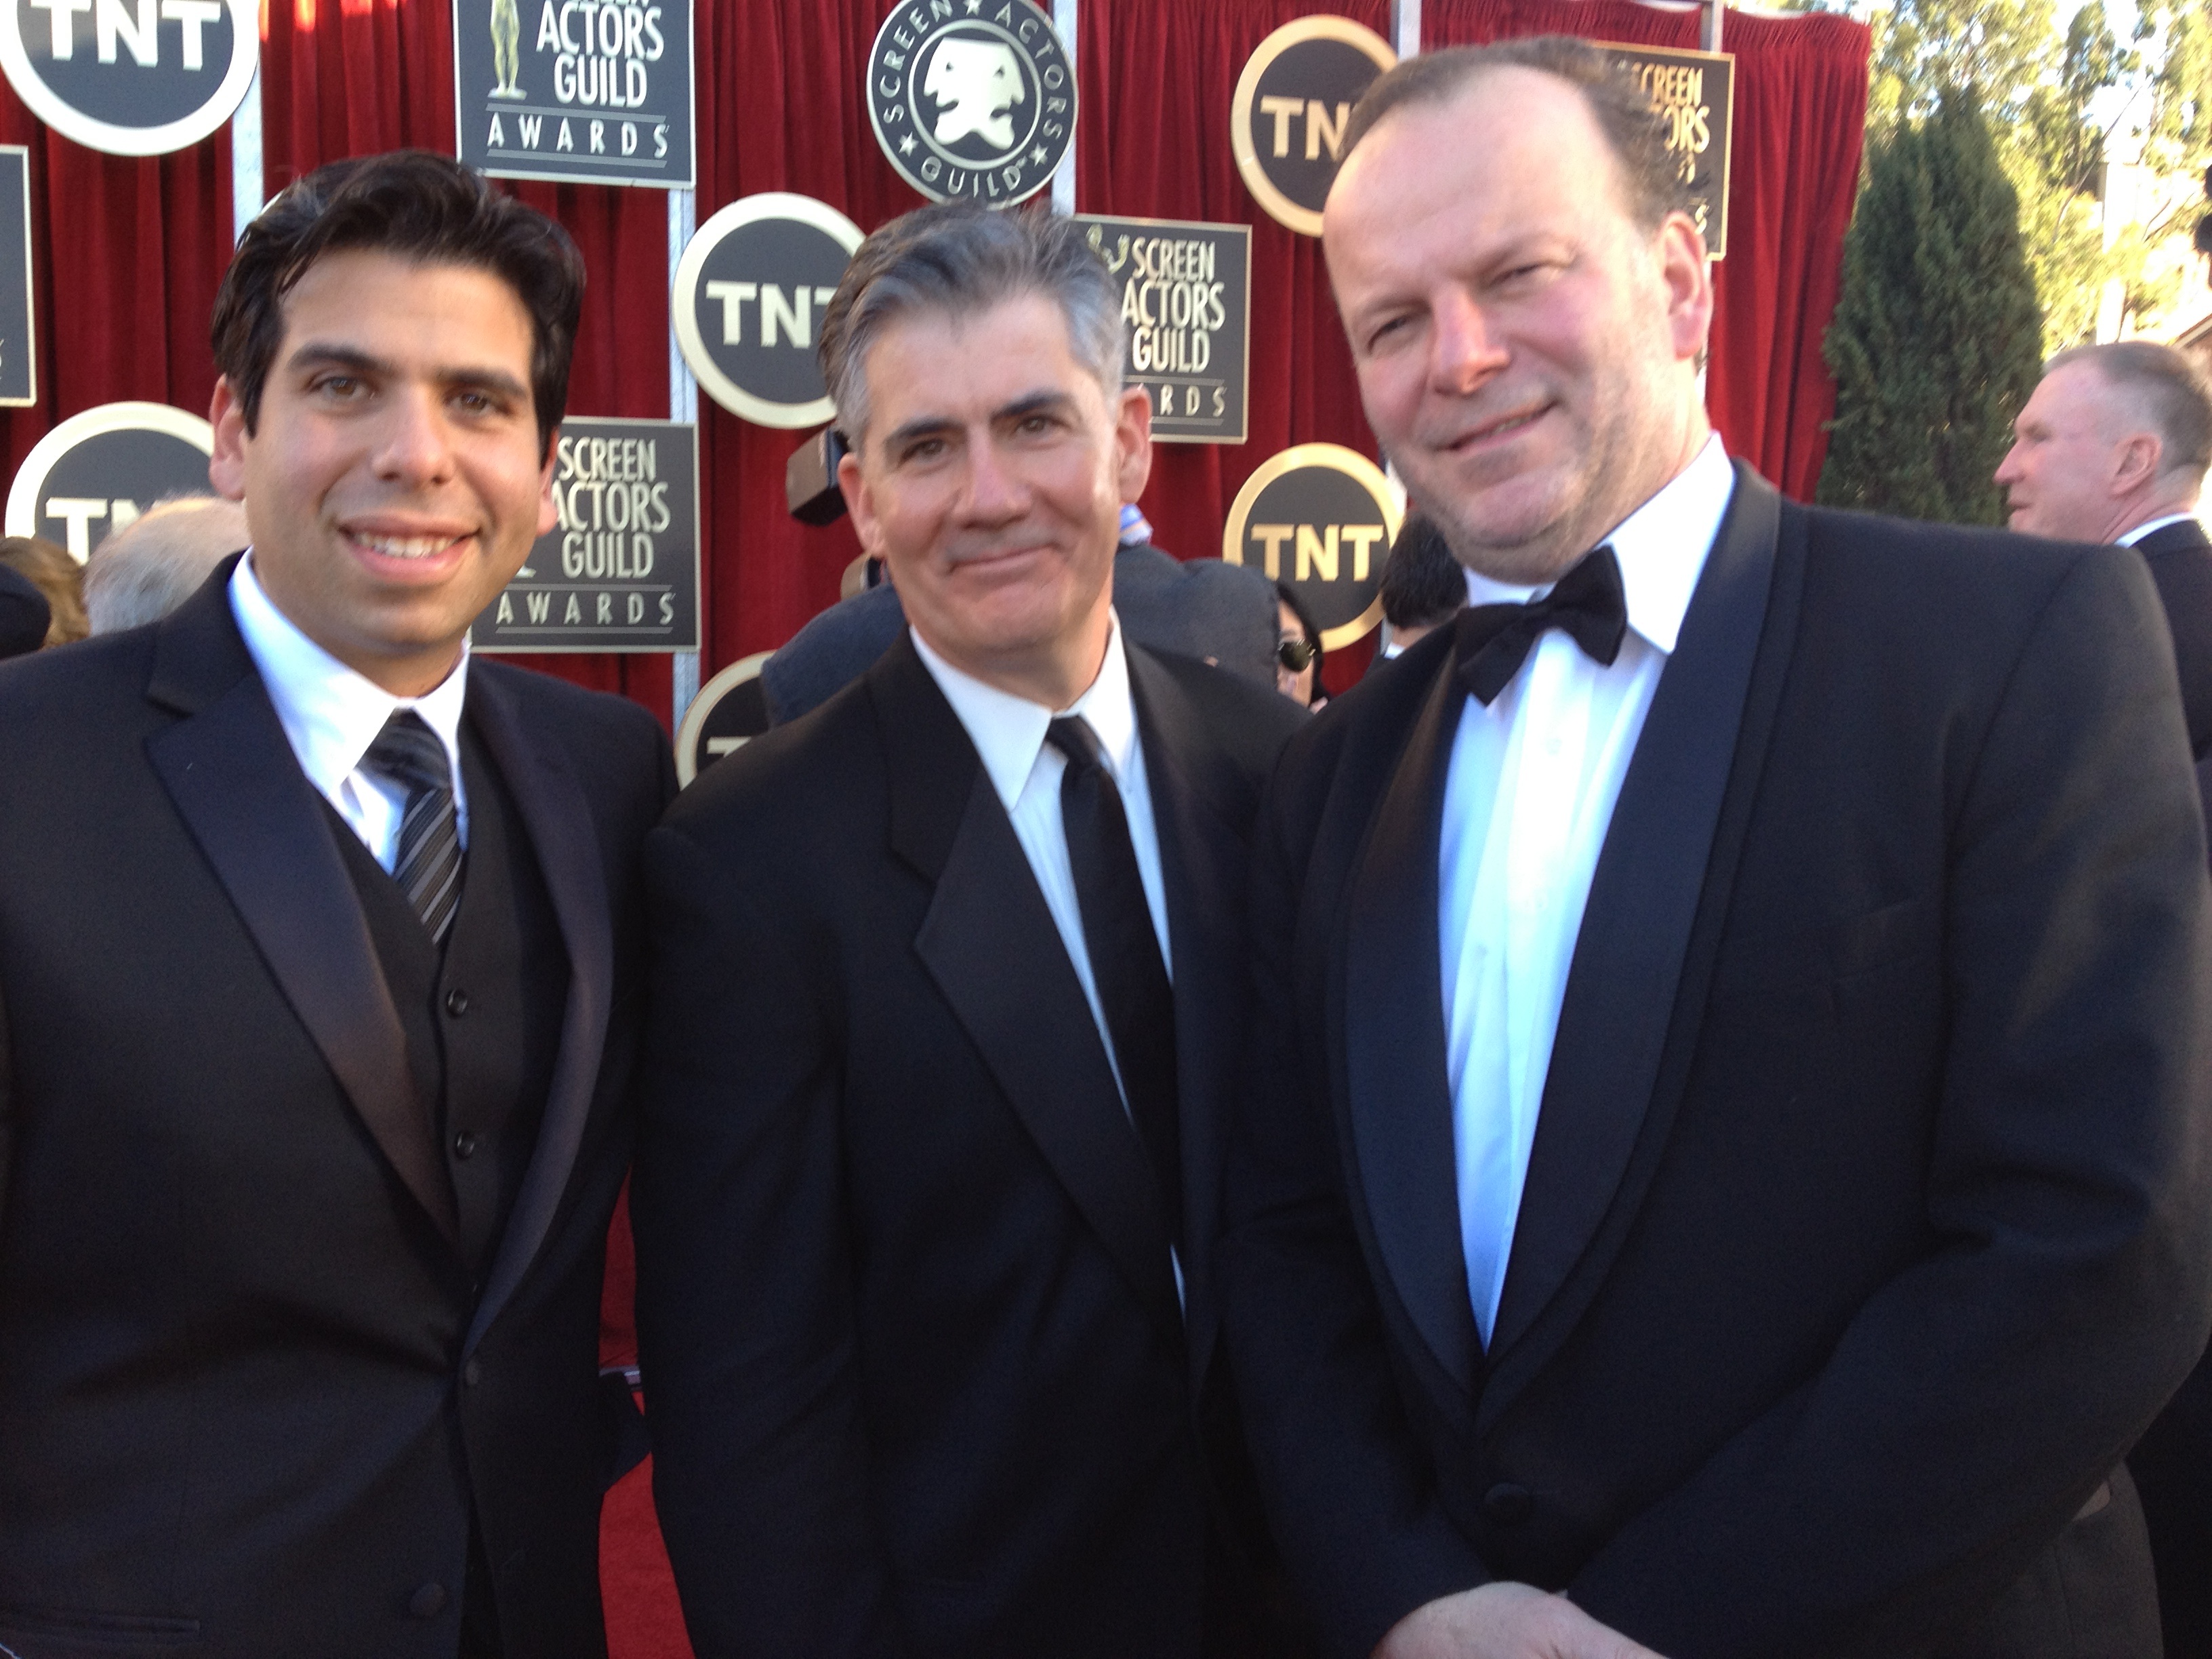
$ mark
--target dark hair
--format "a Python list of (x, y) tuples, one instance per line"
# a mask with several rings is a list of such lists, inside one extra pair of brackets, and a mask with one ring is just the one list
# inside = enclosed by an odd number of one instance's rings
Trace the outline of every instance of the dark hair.
[(1030, 293), (1048, 297), (1062, 309), (1073, 356), (1096, 377), (1110, 398), (1121, 391), (1124, 333), (1119, 289), (1098, 254), (1073, 220), (1044, 211), (993, 211), (963, 203), (929, 205), (896, 218), (871, 234), (854, 253), (823, 318), (819, 356), (844, 438), (855, 447), (863, 441), (869, 416), (865, 365), (869, 350), (885, 327), (902, 316), (927, 309), (960, 318)]
[(1340, 153), (1346, 161), (1364, 137), (1389, 113), (1404, 106), (1449, 102), (1479, 75), (1510, 66), (1533, 70), (1567, 82), (1579, 90), (1619, 166), (1627, 212), (1641, 228), (1654, 232), (1672, 212), (1695, 213), (1695, 198), (1675, 157), (1668, 151), (1667, 124), (1628, 72), (1601, 49), (1583, 40), (1558, 35), (1545, 35), (1426, 52), (1404, 60), (1373, 82), (1349, 115)]
[(1310, 611), (1291, 586), (1285, 582), (1279, 581), (1274, 585), (1280, 601), (1290, 608), (1296, 617), (1307, 641), (1313, 648), (1312, 668), (1316, 695), (1320, 694), (1324, 653), (1322, 632), (1316, 624)]
[(1416, 512), (1407, 514), (1384, 565), (1380, 582), (1380, 598), (1385, 617), (1394, 629), (1425, 628), (1447, 621), (1468, 603), (1466, 576), (1437, 526), (1423, 514)]
[(2093, 366), (2109, 386), (2130, 394), (2161, 441), (2160, 471), (2183, 471), (2201, 477), (2212, 465), (2212, 391), (2197, 365), (2181, 351), (2171, 346), (2149, 341), (2131, 340), (2075, 347), (2057, 354), (2045, 367), (2045, 374), (2078, 361)]
[(283, 335), (283, 301), (319, 258), (356, 248), (386, 252), (423, 264), (455, 264), (486, 270), (510, 285), (532, 318), (532, 386), (541, 446), (549, 453), (563, 411), (585, 276), (583, 259), (565, 230), (544, 214), (496, 191), (488, 180), (454, 159), (420, 150), (400, 150), (326, 164), (295, 182), (267, 205), (246, 228), (219, 289), (210, 325), (216, 364), (235, 393), (249, 434), (255, 428), (262, 392)]

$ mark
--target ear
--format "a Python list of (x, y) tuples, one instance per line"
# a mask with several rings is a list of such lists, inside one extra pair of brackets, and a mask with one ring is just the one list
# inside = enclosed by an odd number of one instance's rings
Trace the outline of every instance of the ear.
[(218, 378), (211, 401), (209, 419), (213, 430), (213, 449), (208, 467), (210, 483), (217, 493), (234, 501), (242, 501), (245, 494), (245, 453), (248, 438), (243, 406), (227, 376)]
[(1121, 501), (1125, 504), (1137, 502), (1148, 481), (1152, 453), (1151, 428), (1152, 410), (1149, 394), (1140, 388), (1125, 388), (1120, 398), (1115, 431), (1115, 462)]
[(1711, 264), (1702, 234), (1686, 213), (1670, 213), (1661, 227), (1657, 246), (1660, 275), (1668, 296), (1667, 307), (1673, 353), (1678, 360), (1694, 362), (1707, 348), (1713, 311)]
[(840, 459), (837, 472), (838, 485), (864, 551), (873, 556), (882, 557), (880, 524), (872, 495), (858, 459), (849, 451)]
[(541, 472), (541, 490), (536, 533), (541, 538), (561, 523), (561, 515), (554, 491), (554, 485), (559, 454), (559, 429), (556, 426), (550, 436)]
[(2116, 495), (2130, 495), (2148, 486), (2158, 476), (2162, 459), (2162, 442), (2155, 434), (2138, 432), (2129, 436), (2116, 446), (2113, 454), (2112, 491)]

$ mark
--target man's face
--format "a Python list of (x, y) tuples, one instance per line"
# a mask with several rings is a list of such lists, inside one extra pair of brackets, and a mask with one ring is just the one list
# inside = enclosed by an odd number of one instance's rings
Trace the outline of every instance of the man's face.
[(2058, 539), (2102, 542), (2127, 528), (2122, 477), (2125, 447), (2130, 435), (2121, 401), (2093, 365), (2079, 362), (2063, 365), (2043, 378), (2014, 422), (2015, 441), (1993, 477), (2006, 491), (2009, 526), (2015, 531)]
[(253, 434), (227, 380), (218, 384), (211, 413), (216, 442), (210, 475), (220, 491), (245, 502), (257, 575), (277, 608), (326, 651), (395, 695), (420, 695), (452, 671), (470, 623), (521, 566), (535, 538), (557, 521), (532, 396), (532, 321), (519, 296), (501, 276), (471, 266), (416, 264), (382, 252), (354, 250), (319, 258), (283, 301), (283, 332), (264, 387)]
[(1702, 240), (1688, 218), (1674, 214), (1654, 234), (1630, 220), (1614, 158), (1578, 89), (1553, 76), (1516, 67), (1486, 71), (1446, 103), (1401, 106), (1368, 134), (1340, 173), (1325, 209), (1325, 249), (1370, 422), (1417, 501), (1438, 520), (1460, 559), (1499, 580), (1534, 583), (1554, 578), (1687, 464), (1707, 434), (1694, 369), (1711, 320), (1711, 296)]
[(1062, 707), (1086, 688), (1103, 653), (1121, 507), (1140, 494), (1150, 465), (1149, 404), (1140, 391), (1109, 401), (1097, 380), (1073, 356), (1061, 310), (1051, 298), (1029, 294), (964, 317), (923, 310), (891, 323), (869, 349), (864, 365), (871, 415), (860, 451), (842, 462), (841, 482), (865, 546), (886, 562), (908, 619), (924, 640), (957, 667), (1012, 692)]

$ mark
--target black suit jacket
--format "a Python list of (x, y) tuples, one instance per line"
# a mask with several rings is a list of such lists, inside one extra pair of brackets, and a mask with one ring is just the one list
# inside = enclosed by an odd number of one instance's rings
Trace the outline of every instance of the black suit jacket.
[[(2212, 1362), (2202, 1362), (2129, 1460), (2142, 1493), (2155, 1564), (2169, 1659), (2198, 1659), (2212, 1651)], [(2191, 518), (2153, 532), (2133, 544), (2150, 568), (2171, 632), (2202, 799), (2212, 813), (2212, 544), (2197, 519)]]
[[(1126, 544), (1116, 552), (1114, 569), (1115, 602), (1127, 638), (1152, 650), (1214, 661), (1260, 685), (1273, 688), (1279, 626), (1275, 588), (1259, 571), (1214, 559), (1181, 560), (1148, 543)], [(817, 615), (769, 659), (761, 676), (770, 720), (781, 725), (810, 711), (862, 675), (903, 632), (907, 623), (896, 589), (886, 583), (854, 595)]]
[(596, 1522), (607, 1443), (595, 1366), (604, 1231), (627, 1160), (630, 1127), (620, 1103), (640, 1018), (638, 849), (671, 787), (665, 743), (643, 710), (488, 660), (471, 664), (466, 714), (526, 823), (568, 957), (568, 999), (535, 1149), (481, 1286), (473, 1285), (453, 1233), (453, 1196), (331, 817), (301, 770), (230, 614), (225, 568), (164, 623), (0, 667), (0, 1644), (32, 1656), (136, 1651), (453, 1658), (474, 1509), (509, 1656), (601, 1655)]
[[(2132, 1493), (2098, 1488), (2200, 1350), (2207, 1327), (2207, 890), (2204, 844), (2163, 625), (2139, 561), (2124, 554), (1798, 508), (1739, 467), (1738, 488), (1650, 708), (1597, 866), (1571, 969), (1492, 1344), (1479, 1344), (1462, 1266), (1442, 1023), (1437, 906), (1440, 806), (1460, 693), (1447, 629), (1332, 707), (1286, 753), (1256, 838), (1255, 1049), (1221, 1253), (1225, 1329), (1278, 1537), (1343, 1654), (1360, 1655), (1415, 1605), (1497, 1577), (1565, 1589), (1594, 1615), (1674, 1659), (2139, 1651), (2148, 1586)], [(1990, 1610), (2063, 1531), (2071, 1554)]]
[[(1288, 701), (1195, 663), (1127, 653), (1168, 894), (1183, 1141), (1185, 1237), (1171, 1241), (1157, 1181), (1125, 1115), (1087, 1004), (1012, 825), (960, 722), (904, 638), (857, 685), (720, 764), (681, 799), (647, 847), (655, 1008), (633, 1200), (641, 1346), (659, 1515), (699, 1653), (1170, 1658), (1200, 1651), (1207, 1507), (1191, 1410), (1212, 1365), (1218, 1319), (1214, 1267), (1224, 1100), (1239, 1060), (1246, 842), (1266, 767), (1302, 715)], [(1187, 1303), (1179, 1311), (1170, 1244), (1179, 1249)]]

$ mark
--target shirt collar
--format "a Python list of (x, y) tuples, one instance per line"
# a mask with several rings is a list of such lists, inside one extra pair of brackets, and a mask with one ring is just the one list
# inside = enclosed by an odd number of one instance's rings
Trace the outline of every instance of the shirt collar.
[[(1735, 477), (1718, 434), (1714, 434), (1685, 469), (1632, 514), (1604, 539), (1613, 548), (1620, 569), (1630, 627), (1658, 649), (1671, 654), (1705, 562), (1732, 495)], [(1503, 584), (1469, 570), (1466, 574), (1470, 605), (1522, 603), (1549, 589)]]
[(1012, 812), (1043, 748), (1049, 722), (1060, 715), (1081, 716), (1090, 724), (1117, 780), (1127, 780), (1138, 738), (1126, 656), (1117, 616), (1109, 611), (1109, 634), (1102, 665), (1091, 685), (1066, 709), (1059, 711), (992, 686), (949, 663), (909, 627), (909, 632), (924, 664), (964, 727), (1003, 805)]
[(2184, 512), (2153, 519), (2123, 533), (2117, 539), (2116, 545), (2132, 546), (2155, 532), (2171, 525), (2193, 521), (2196, 517), (2195, 514)]
[(419, 698), (395, 697), (325, 651), (277, 609), (257, 579), (251, 548), (234, 568), (228, 591), (234, 617), (301, 768), (320, 793), (333, 797), (395, 710), (411, 708), (440, 738), (459, 775), (458, 734), (465, 692), (469, 642), (464, 636), (461, 662), (434, 690)]

